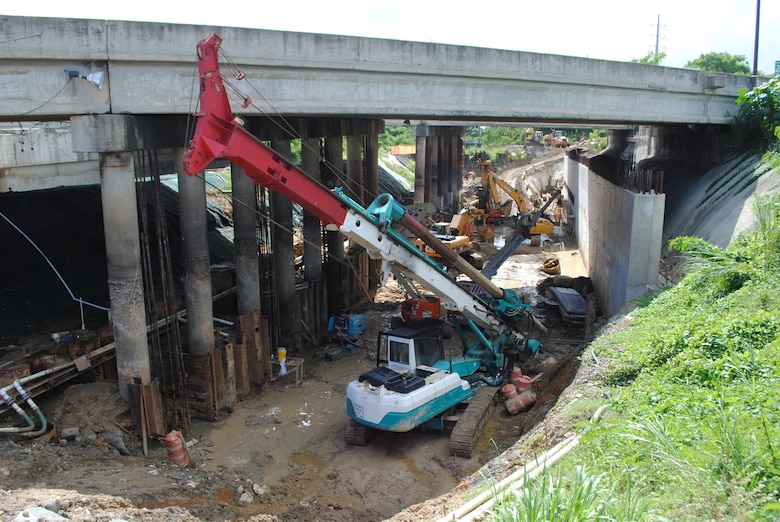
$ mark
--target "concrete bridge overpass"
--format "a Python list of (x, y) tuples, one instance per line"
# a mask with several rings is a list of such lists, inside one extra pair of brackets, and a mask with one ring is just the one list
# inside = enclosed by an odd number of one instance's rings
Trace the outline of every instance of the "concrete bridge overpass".
[[(313, 117), (458, 120), (464, 121), (655, 124), (726, 124), (739, 88), (751, 87), (752, 78), (683, 69), (543, 54), (426, 43), (235, 28), (96, 20), (13, 17), (0, 17), (4, 30), (3, 55), (0, 59), (0, 119), (7, 121), (59, 119), (81, 114), (189, 114), (194, 108), (195, 44), (213, 31), (222, 35), (224, 54), (247, 76), (240, 90), (262, 102), (241, 114), (265, 113)], [(64, 70), (77, 71), (81, 75), (104, 73), (105, 84), (101, 91), (77, 77), (69, 77)]]
[[(134, 180), (139, 167), (139, 151), (157, 151), (172, 170), (184, 151), (188, 115), (196, 110), (195, 44), (213, 31), (221, 34), (229, 61), (245, 74), (244, 80), (231, 82), (241, 94), (232, 102), (237, 111), (246, 95), (255, 99), (240, 112), (254, 133), (284, 153), (293, 137), (301, 139), (304, 171), (317, 173), (322, 158), (311, 152), (323, 150), (327, 163), (340, 166), (345, 155), (347, 183), (367, 198), (376, 193), (377, 139), (386, 119), (417, 121), (417, 198), (439, 203), (457, 200), (461, 124), (471, 122), (643, 126), (649, 130), (641, 153), (631, 158), (651, 159), (655, 154), (684, 155), (712, 140), (713, 130), (727, 125), (738, 89), (752, 87), (752, 78), (618, 62), (435, 44), (230, 28), (110, 21), (0, 17), (5, 31), (4, 54), (0, 59), (0, 120), (22, 127), (22, 141), (16, 133), (1, 134), (0, 209), (4, 203), (1, 192), (38, 189), (45, 186), (101, 184), (108, 268), (108, 284), (115, 329), (120, 383), (132, 377), (149, 382), (143, 296), (138, 287), (139, 253)], [(607, 299), (607, 314), (642, 290), (657, 271), (665, 196), (649, 189), (644, 194), (605, 184), (591, 166), (568, 159), (564, 175), (576, 208), (578, 237), (587, 268), (598, 267), (597, 291)], [(202, 236), (205, 192), (203, 181), (179, 173), (181, 216), (188, 278), (186, 302), (191, 353), (202, 355), (214, 347), (208, 250)], [(239, 314), (259, 309), (256, 209), (236, 205), (236, 269)], [(273, 245), (280, 321), (284, 322), (280, 344), (296, 348), (302, 344), (292, 265), (291, 237), (279, 233)], [(323, 244), (318, 221), (304, 216), (307, 280), (327, 280), (329, 297), (343, 295), (340, 273), (325, 273), (319, 263)], [(638, 143), (623, 130), (597, 164), (613, 174), (628, 142)], [(239, 169), (233, 167), (233, 195), (239, 202), (255, 201), (255, 189)], [(273, 218), (286, 230), (292, 229), (291, 204), (272, 197)], [(613, 241), (597, 239), (599, 222), (622, 222), (608, 231)], [(285, 119), (295, 135), (282, 134), (268, 116)], [(24, 143), (34, 130), (44, 135), (36, 148)], [(340, 255), (337, 237), (327, 247), (331, 255)], [(642, 170), (638, 160), (628, 175)], [(71, 126), (50, 123), (70, 120)]]

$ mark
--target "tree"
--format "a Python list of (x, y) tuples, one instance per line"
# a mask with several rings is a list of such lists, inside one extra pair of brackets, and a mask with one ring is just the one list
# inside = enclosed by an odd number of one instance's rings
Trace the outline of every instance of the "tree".
[(738, 112), (732, 120), (735, 127), (744, 140), (753, 145), (766, 148), (767, 152), (777, 154), (780, 150), (780, 98), (780, 77), (774, 77), (768, 81), (749, 90), (744, 89), (740, 91), (735, 103), (739, 106)]
[(684, 67), (689, 68), (707, 71), (718, 72), (741, 75), (751, 75), (751, 69), (745, 55), (733, 55), (723, 52), (714, 52), (703, 54), (698, 58), (687, 63)]
[(638, 63), (654, 65), (660, 65), (660, 62), (666, 58), (666, 52), (656, 52), (652, 51), (643, 57), (638, 59), (632, 59), (630, 63)]
[(411, 130), (409, 125), (386, 125), (385, 132), (379, 135), (378, 142), (380, 152), (384, 153), (388, 153), (393, 146), (400, 145), (415, 145), (416, 141), (415, 137), (411, 135)]

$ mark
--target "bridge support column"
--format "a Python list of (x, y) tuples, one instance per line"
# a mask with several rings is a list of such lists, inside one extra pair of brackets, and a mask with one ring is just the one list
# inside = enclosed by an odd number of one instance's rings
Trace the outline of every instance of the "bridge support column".
[(100, 154), (101, 191), (108, 270), (108, 284), (115, 341), (119, 391), (124, 398), (130, 401), (128, 381), (132, 379), (143, 385), (149, 384), (151, 380), (150, 359), (147, 340), (146, 317), (141, 269), (140, 241), (135, 183), (135, 167), (133, 150), (172, 149), (181, 144), (186, 122), (185, 118), (167, 117), (142, 117), (114, 114), (102, 114), (71, 117), (72, 146), (74, 152), (95, 153)]
[(180, 226), (182, 237), (185, 273), (185, 304), (187, 313), (188, 351), (191, 355), (208, 355), (214, 348), (213, 307), (209, 249), (207, 231), (206, 196), (205, 181), (202, 176), (188, 176), (179, 165), (178, 178), (180, 213)]
[(261, 310), (257, 222), (258, 223), (256, 186), (239, 165), (231, 163), (231, 173), (233, 212), (235, 256), (235, 268), (237, 287), (237, 306), (239, 316)]
[(347, 140), (347, 195), (352, 198), (362, 206), (365, 206), (363, 165), (362, 148), (362, 140), (360, 135), (348, 135)]
[(431, 153), (428, 157), (429, 168), (425, 171), (430, 173), (430, 183), (426, 182), (426, 192), (431, 193), (426, 199), (434, 203), (437, 209), (441, 209), (443, 205), (443, 199), (440, 193), (439, 181), (440, 177), (440, 159), (441, 153), (440, 144), (441, 142), (438, 135), (428, 136), (429, 149)]
[[(304, 279), (310, 282), (318, 282), (322, 276), (322, 227), (318, 217), (305, 209), (303, 215), (304, 259)], [(301, 154), (302, 170), (317, 181), (321, 181), (319, 165), (320, 153), (320, 140), (316, 138), (307, 138), (302, 140)]]
[[(348, 290), (343, 272), (344, 258), (344, 238), (340, 232), (334, 231), (327, 231), (327, 250), (328, 254), (327, 265), (327, 279), (328, 309), (333, 312), (339, 312), (345, 308), (345, 298)], [(343, 150), (342, 137), (338, 135), (325, 137), (325, 157), (328, 168), (326, 184), (338, 185), (343, 165)]]
[(378, 142), (378, 134), (372, 133), (365, 136), (365, 142), (364, 151), (366, 168), (365, 177), (365, 191), (364, 203), (367, 205), (375, 199), (379, 194)]
[(456, 132), (448, 136), (449, 150), (448, 164), (449, 168), (449, 175), (448, 194), (447, 198), (449, 201), (448, 206), (452, 209), (453, 213), (457, 213), (460, 209), (460, 191), (462, 187), (463, 172), (462, 171), (462, 148), (460, 136), (462, 129), (458, 127)]
[(411, 132), (416, 138), (415, 167), (414, 200), (415, 203), (421, 203), (429, 201), (426, 197), (426, 166), (428, 162), (427, 152), (428, 142), (427, 143), (428, 127), (426, 124), (412, 125)]
[(459, 198), (459, 192), (462, 185), (461, 166), (462, 160), (461, 139), (462, 127), (431, 126), (425, 123), (412, 125), (411, 134), (416, 137), (415, 196), (415, 203), (432, 202), (439, 209), (446, 207), (457, 213), (460, 207)]
[(129, 152), (100, 154), (101, 190), (108, 271), (108, 286), (111, 305), (111, 314), (115, 340), (119, 390), (125, 400), (130, 400), (128, 382), (137, 378), (143, 386), (151, 382), (151, 376), (146, 327), (143, 282), (141, 272), (140, 245), (133, 154)]
[[(310, 285), (309, 298), (301, 303), (309, 308), (307, 315), (301, 314), (305, 330), (318, 342), (326, 337), (324, 325), (327, 325), (327, 314), (326, 291), (320, 284), (323, 273), (322, 265), (323, 247), (323, 228), (318, 217), (305, 209), (303, 215), (303, 244), (304, 280)], [(320, 164), (321, 150), (319, 138), (302, 138), (301, 155), (302, 170), (317, 181), (321, 182)]]
[[(271, 192), (272, 234), (272, 245), (278, 315), (278, 338), (281, 346), (298, 353), (302, 350), (301, 325), (301, 312), (297, 302), (295, 291), (295, 276), (292, 214), (294, 209), (291, 201), (279, 193)], [(283, 157), (290, 158), (290, 140), (274, 140), (271, 147)], [(272, 354), (276, 347), (272, 347)]]

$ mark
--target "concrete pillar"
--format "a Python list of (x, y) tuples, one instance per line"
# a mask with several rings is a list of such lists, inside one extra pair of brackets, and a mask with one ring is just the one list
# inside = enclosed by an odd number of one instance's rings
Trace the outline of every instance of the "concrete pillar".
[(235, 260), (235, 269), (237, 285), (237, 306), (239, 315), (251, 313), (261, 309), (258, 245), (257, 223), (258, 223), (256, 186), (239, 165), (231, 164)]
[(449, 149), (450, 157), (449, 161), (450, 169), (450, 178), (448, 198), (450, 202), (449, 204), (454, 214), (460, 210), (460, 190), (462, 183), (461, 152), (461, 142), (458, 128), (458, 134), (454, 134), (449, 137)]
[[(456, 177), (457, 182), (456, 185), (456, 192), (458, 199), (463, 186), (463, 175), (465, 172), (465, 159), (463, 151), (464, 151), (462, 138), (458, 135), (457, 142), (457, 163), (458, 167), (457, 170), (458, 174)], [(460, 210), (460, 199), (459, 201), (458, 206)]]
[(187, 176), (179, 164), (178, 173), (179, 201), (180, 205), (180, 227), (182, 239), (185, 274), (185, 305), (187, 313), (188, 353), (192, 355), (206, 355), (214, 349), (213, 311), (209, 249), (207, 233), (206, 196), (205, 182), (202, 176)]
[[(280, 346), (285, 347), (290, 351), (299, 353), (302, 349), (301, 326), (301, 316), (295, 293), (295, 277), (292, 215), (293, 211), (293, 205), (291, 201), (277, 192), (271, 192), (272, 232), (272, 245), (279, 324), (279, 338)], [(290, 140), (277, 140), (272, 143), (272, 148), (284, 157), (290, 158)]]
[[(306, 281), (319, 281), (322, 276), (322, 228), (320, 220), (311, 212), (304, 210), (303, 215), (304, 261), (304, 277)], [(301, 151), (302, 170), (315, 180), (321, 181), (319, 166), (320, 162), (320, 140), (316, 138), (306, 138), (302, 144)]]
[(439, 191), (439, 178), (441, 175), (441, 164), (440, 159), (441, 153), (440, 140), (439, 136), (430, 136), (428, 142), (429, 140), (431, 154), (429, 160), (431, 176), (430, 186), (431, 188), (431, 196), (429, 200), (434, 203), (437, 209), (441, 209), (443, 205), (443, 198)]
[[(327, 280), (328, 308), (331, 313), (339, 312), (344, 309), (347, 289), (346, 282), (343, 276), (344, 252), (344, 238), (340, 232), (334, 231), (327, 231), (327, 238), (328, 255), (327, 264)], [(325, 182), (333, 185), (340, 185), (339, 180), (343, 166), (343, 143), (342, 136), (330, 136), (325, 138), (325, 156), (329, 171)]]
[(425, 201), (425, 190), (426, 170), (427, 158), (426, 154), (427, 146), (427, 137), (428, 129), (427, 125), (415, 125), (411, 127), (412, 135), (416, 136), (415, 169), (414, 198), (414, 203), (421, 203)]
[(143, 386), (151, 382), (151, 376), (146, 327), (144, 298), (140, 254), (140, 245), (133, 154), (129, 152), (100, 154), (101, 189), (108, 274), (108, 287), (111, 306), (111, 315), (115, 340), (119, 390), (123, 398), (129, 401), (128, 381), (137, 378)]
[(366, 206), (371, 202), (379, 195), (379, 176), (378, 157), (379, 151), (378, 138), (378, 134), (368, 134), (365, 139), (365, 163), (366, 167), (365, 178), (365, 192), (364, 205)]
[(362, 140), (360, 135), (349, 135), (347, 139), (347, 195), (357, 201), (361, 206), (365, 206), (363, 187), (364, 183), (362, 155)]
[(446, 134), (441, 136), (439, 140), (440, 158), (440, 171), (438, 187), (438, 193), (442, 201), (441, 208), (448, 208), (452, 210), (451, 200), (452, 192), (451, 186), (452, 178), (452, 174), (450, 150), (450, 136)]
[(433, 141), (429, 136), (425, 143), (425, 158), (426, 160), (424, 166), (424, 197), (423, 201), (428, 202), (434, 202), (434, 187), (432, 183), (433, 175), (432, 160), (433, 154), (435, 150), (433, 146)]

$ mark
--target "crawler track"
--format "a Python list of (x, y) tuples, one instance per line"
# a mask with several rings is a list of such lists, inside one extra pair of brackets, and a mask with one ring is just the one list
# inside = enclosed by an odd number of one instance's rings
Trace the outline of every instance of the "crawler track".
[(473, 449), (484, 426), (485, 422), (496, 406), (497, 387), (484, 386), (475, 391), (474, 395), (469, 401), (468, 405), (453, 428), (450, 438), (450, 454), (466, 458), (471, 458)]
[(355, 419), (350, 419), (346, 429), (345, 439), (348, 444), (358, 446), (364, 446), (368, 444), (373, 437), (374, 431), (373, 429), (354, 420)]

